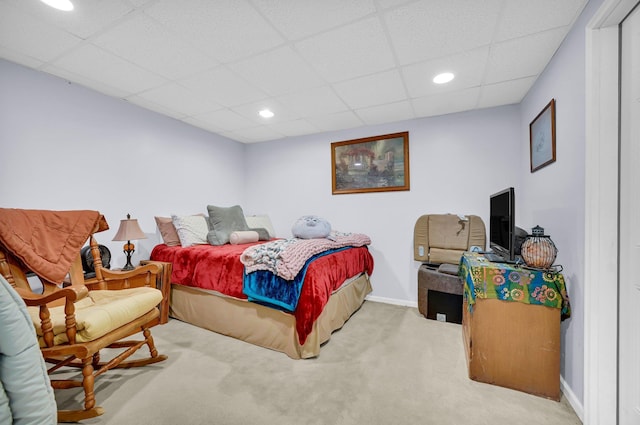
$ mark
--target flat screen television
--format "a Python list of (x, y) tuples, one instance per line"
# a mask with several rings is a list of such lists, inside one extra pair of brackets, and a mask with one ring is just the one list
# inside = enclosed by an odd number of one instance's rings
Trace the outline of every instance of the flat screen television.
[(497, 254), (501, 256), (507, 261), (515, 261), (516, 230), (515, 221), (515, 201), (514, 188), (510, 187), (490, 196), (490, 212), (489, 235), (489, 247)]

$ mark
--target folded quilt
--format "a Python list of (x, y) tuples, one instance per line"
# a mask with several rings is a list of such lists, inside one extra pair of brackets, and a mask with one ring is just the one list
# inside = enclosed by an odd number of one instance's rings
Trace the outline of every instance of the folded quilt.
[(309, 264), (318, 258), (336, 252), (349, 248), (345, 247), (332, 250), (325, 251), (311, 257), (304, 265), (300, 272), (295, 277), (293, 281), (285, 279), (266, 270), (258, 270), (249, 274), (245, 272), (243, 276), (243, 293), (247, 296), (250, 301), (256, 302), (280, 309), (290, 312), (294, 312), (298, 304), (302, 287)]
[(308, 239), (301, 239), (297, 238), (281, 239), (262, 244), (249, 247), (241, 255), (240, 260), (245, 267), (245, 273), (248, 274), (260, 270), (268, 271), (286, 280), (293, 280), (302, 269), (307, 261), (315, 255), (326, 251), (350, 246), (357, 247), (368, 245), (372, 242), (369, 237), (363, 234), (332, 231), (328, 238)]

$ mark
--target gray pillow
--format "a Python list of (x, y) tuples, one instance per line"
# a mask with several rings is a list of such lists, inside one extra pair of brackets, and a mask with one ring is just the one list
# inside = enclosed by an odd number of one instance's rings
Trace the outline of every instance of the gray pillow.
[(241, 207), (237, 205), (230, 207), (219, 207), (208, 204), (207, 208), (209, 216), (208, 221), (209, 227), (209, 231), (207, 235), (207, 241), (212, 245), (223, 245), (230, 242), (230, 234), (235, 231), (245, 231), (250, 230), (246, 222), (244, 214)]

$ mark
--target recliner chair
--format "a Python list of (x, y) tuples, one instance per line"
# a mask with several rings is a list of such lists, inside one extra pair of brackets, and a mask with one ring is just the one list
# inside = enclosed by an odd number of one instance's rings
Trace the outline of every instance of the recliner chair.
[(462, 299), (463, 289), (462, 282), (458, 275), (458, 266), (463, 253), (473, 246), (477, 246), (484, 251), (486, 243), (486, 232), (484, 222), (480, 217), (473, 215), (461, 216), (454, 214), (429, 214), (418, 217), (414, 229), (414, 259), (423, 263), (418, 272), (418, 306), (419, 312), (429, 319), (438, 319), (450, 322), (461, 323), (462, 319)]

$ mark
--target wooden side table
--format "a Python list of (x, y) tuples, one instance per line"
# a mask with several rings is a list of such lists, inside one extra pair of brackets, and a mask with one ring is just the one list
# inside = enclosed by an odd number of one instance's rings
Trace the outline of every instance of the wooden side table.
[(168, 322), (171, 288), (172, 263), (148, 260), (140, 261), (140, 265), (152, 264), (156, 264), (161, 267), (161, 271), (156, 281), (156, 288), (162, 291), (163, 298), (159, 307), (160, 311), (160, 325)]
[(561, 317), (570, 315), (570, 307), (562, 274), (522, 268), (511, 264), (490, 262), (475, 253), (465, 253), (462, 258), (461, 269), (464, 285), (463, 324), (463, 338), (469, 377), (474, 380), (518, 390), (559, 401), (560, 397)]
[[(155, 264), (159, 266), (161, 270), (156, 277), (155, 287), (162, 292), (163, 298), (161, 302), (158, 306), (160, 313), (159, 323), (163, 324), (168, 322), (170, 299), (170, 289), (172, 269), (172, 263), (146, 260), (145, 260), (140, 262), (140, 266), (151, 264)], [(133, 288), (147, 286), (146, 274), (141, 274), (132, 278), (124, 280), (120, 283), (111, 282), (110, 286), (115, 289), (120, 289)], [(94, 287), (98, 282), (96, 277), (85, 279), (84, 284), (90, 289), (98, 289)]]

